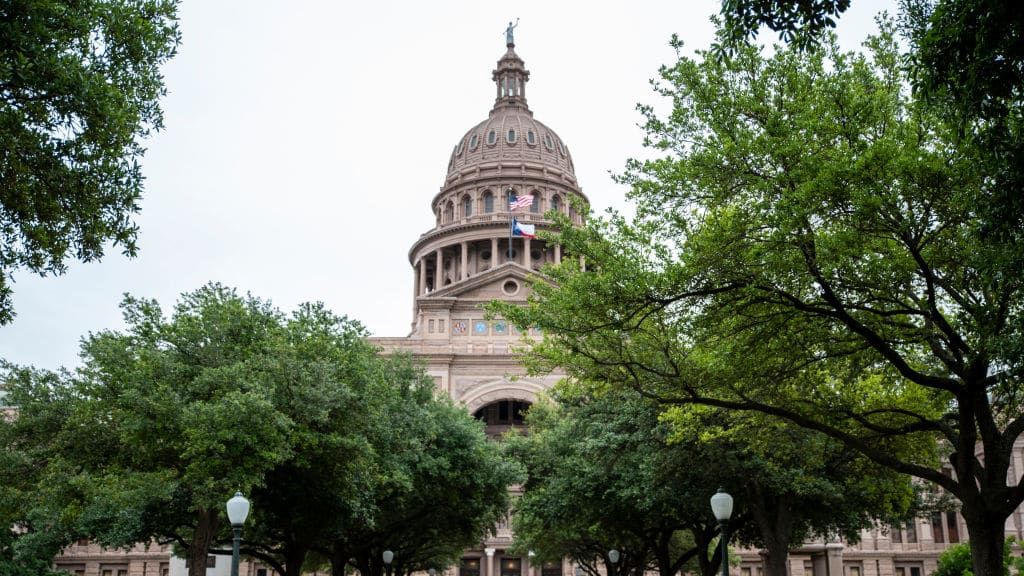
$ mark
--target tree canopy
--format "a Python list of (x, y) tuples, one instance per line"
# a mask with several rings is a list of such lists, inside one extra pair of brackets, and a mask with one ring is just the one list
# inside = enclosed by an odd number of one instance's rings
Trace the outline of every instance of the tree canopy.
[(363, 559), (389, 546), (396, 550), (396, 561), (412, 570), (435, 563), (446, 566), (462, 548), (478, 541), (508, 507), (506, 486), (515, 479), (515, 469), (503, 463), (499, 447), (486, 440), (482, 424), (447, 400), (434, 398), (434, 382), (406, 356), (380, 356), (358, 323), (331, 313), (318, 304), (305, 304), (288, 316), (264, 301), (212, 283), (182, 297), (169, 316), (153, 301), (126, 296), (122, 306), (127, 329), (89, 334), (82, 342), (83, 366), (74, 372), (55, 373), (7, 365), (1, 381), (17, 411), (14, 419), (0, 421), (3, 467), (0, 471), (0, 520), (20, 530), (0, 542), (0, 569), (17, 574), (39, 574), (62, 547), (86, 537), (110, 548), (151, 541), (170, 543), (186, 554), (190, 572), (205, 571), (207, 555), (231, 541), (223, 504), (238, 489), (254, 501), (244, 552), (288, 575), (300, 574), (311, 552), (331, 562), (340, 575), (351, 558)]
[(0, 4), (0, 326), (13, 319), (11, 279), (15, 270), (22, 269), (43, 275), (63, 273), (69, 258), (88, 261), (100, 258), (110, 242), (129, 255), (135, 255), (137, 228), (132, 222), (144, 184), (139, 161), (143, 154), (142, 139), (163, 125), (159, 99), (165, 92), (160, 66), (173, 56), (180, 39), (176, 21), (177, 0), (80, 0), (76, 1), (14, 0)]
[[(842, 53), (830, 37), (812, 52), (782, 46), (770, 57), (745, 44), (726, 60), (704, 51), (662, 69), (657, 91), (674, 105), (666, 117), (645, 106), (647, 142), (660, 156), (650, 161), (631, 161), (622, 179), (639, 208), (634, 221), (614, 216), (578, 230), (565, 226), (560, 237), (567, 250), (585, 256), (586, 272), (571, 262), (549, 271), (556, 286), (538, 282), (528, 309), (503, 311), (520, 325), (540, 325), (546, 332), (533, 363), (539, 367), (559, 365), (582, 380), (631, 387), (662, 402), (758, 411), (834, 437), (884, 466), (934, 482), (958, 498), (968, 526), (977, 574), (998, 576), (1003, 521), (1024, 500), (1024, 483), (1007, 478), (1014, 442), (1024, 428), (1020, 398), (1022, 307), (1019, 261), (1021, 246), (1008, 236), (988, 233), (982, 213), (992, 200), (984, 156), (974, 140), (960, 138), (957, 125), (913, 97), (890, 24), (884, 21), (880, 35), (868, 40), (866, 54)], [(943, 464), (927, 453), (899, 448), (906, 441), (941, 442), (948, 449)]]

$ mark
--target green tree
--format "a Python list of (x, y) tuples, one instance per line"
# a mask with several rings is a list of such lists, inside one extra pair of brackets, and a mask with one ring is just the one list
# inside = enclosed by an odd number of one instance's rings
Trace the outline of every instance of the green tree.
[[(446, 397), (436, 397), (434, 381), (417, 370), (417, 379), (405, 378), (406, 386), (377, 391), (377, 398), (370, 416), (369, 440), (374, 452), (366, 512), (344, 517), (330, 539), (323, 543), (320, 552), (331, 560), (333, 574), (343, 574), (345, 565), (351, 558), (362, 575), (379, 576), (385, 571), (381, 553), (389, 549), (394, 552), (393, 572), (398, 575), (452, 565), (466, 548), (476, 545), (508, 512), (508, 486), (519, 479), (518, 469), (505, 461), (497, 444), (487, 441), (482, 424)], [(408, 362), (394, 365), (400, 374), (409, 372)]]
[[(658, 407), (628, 391), (596, 396), (557, 391), (558, 405), (545, 401), (534, 404), (528, 414), (529, 435), (507, 437), (506, 446), (528, 470), (523, 494), (515, 504), (513, 523), (518, 548), (534, 550), (539, 560), (555, 560), (568, 556), (596, 575), (602, 562), (609, 573), (642, 574), (650, 570), (669, 576), (685, 568), (713, 575), (719, 563), (713, 543), (719, 527), (711, 515), (707, 500), (724, 479), (735, 478), (735, 455), (694, 442), (667, 443), (671, 427), (658, 421)], [(622, 553), (619, 563), (613, 566), (606, 553), (613, 548)], [(732, 525), (741, 526), (745, 516), (738, 514)]]
[[(557, 287), (537, 282), (531, 307), (511, 319), (545, 328), (545, 341), (535, 349), (545, 363), (579, 367), (588, 380), (633, 387), (665, 403), (699, 403), (727, 409), (755, 410), (834, 437), (883, 466), (936, 483), (959, 499), (970, 536), (976, 575), (1000, 576), (1004, 521), (1024, 499), (1024, 483), (1008, 476), (1014, 442), (1024, 429), (1020, 398), (1022, 306), (1018, 243), (1007, 236), (988, 234), (980, 214), (991, 201), (982, 155), (972, 141), (957, 138), (957, 128), (912, 98), (889, 23), (868, 43), (868, 55), (841, 53), (831, 38), (812, 54), (784, 47), (770, 57), (747, 45), (725, 60), (703, 53), (663, 69), (658, 89), (674, 106), (664, 119), (645, 107), (647, 143), (664, 156), (651, 161), (630, 161), (624, 177), (639, 208), (633, 224), (614, 217), (581, 230), (563, 229), (566, 250), (586, 256), (586, 274), (570, 263), (549, 272)], [(908, 440), (942, 442), (948, 449), (945, 464), (901, 446)]]
[(507, 441), (526, 463), (529, 477), (515, 517), (520, 548), (532, 548), (543, 559), (567, 555), (590, 565), (612, 545), (623, 551), (623, 567), (639, 573), (652, 569), (671, 576), (689, 563), (703, 574), (716, 574), (720, 561), (711, 545), (719, 529), (707, 503), (710, 495), (723, 486), (736, 497), (736, 513), (728, 528), (739, 542), (765, 549), (767, 574), (785, 576), (789, 550), (815, 536), (828, 538), (838, 534), (857, 542), (860, 530), (884, 521), (904, 520), (916, 501), (909, 477), (880, 467), (829, 437), (757, 414), (677, 408), (662, 415), (660, 407), (630, 391), (610, 391), (600, 394), (558, 393), (559, 407), (538, 404), (529, 412), (530, 434)]
[(63, 545), (75, 537), (90, 537), (105, 545), (120, 546), (152, 540), (175, 543), (187, 550), (188, 569), (193, 573), (205, 571), (207, 553), (223, 522), (225, 496), (260, 485), (266, 472), (291, 456), (294, 421), (274, 404), (278, 387), (290, 383), (273, 370), (267, 356), (282, 338), (283, 315), (263, 302), (214, 284), (184, 295), (169, 319), (164, 316), (156, 302), (126, 297), (122, 305), (127, 326), (126, 332), (106, 331), (88, 336), (82, 342), (83, 367), (73, 374), (52, 374), (13, 368), (5, 379), (18, 415), (12, 422), (14, 449), (32, 456), (34, 466), (45, 466), (31, 492), (36, 505), (27, 509), (21, 546), (25, 548), (42, 538)]
[[(910, 77), (920, 100), (959, 128), (959, 138), (975, 142), (985, 171), (986, 203), (978, 207), (979, 216), (985, 219), (987, 234), (1020, 241), (1024, 220), (1024, 97), (1019, 87), (1024, 84), (1024, 14), (1016, 0), (900, 0), (900, 10), (903, 32), (910, 41)], [(723, 0), (721, 10), (725, 33), (721, 49), (727, 52), (750, 37), (763, 25), (779, 33), (782, 38), (803, 49), (814, 48), (823, 34), (850, 5), (850, 0)]]
[[(401, 375), (383, 366), (389, 362), (378, 357), (376, 349), (366, 339), (367, 333), (359, 323), (334, 315), (319, 304), (301, 305), (285, 324), (282, 336), (266, 354), (264, 369), (276, 374), (276, 379), (283, 384), (274, 388), (274, 405), (295, 423), (290, 435), (291, 456), (268, 471), (249, 496), (253, 503), (252, 519), (246, 524), (243, 553), (261, 560), (281, 574), (292, 576), (300, 574), (316, 541), (334, 529), (338, 517), (364, 505), (362, 495), (369, 465), (373, 456), (366, 429), (373, 389), (399, 389), (420, 378), (410, 365), (408, 373)], [(221, 553), (230, 554), (230, 542), (224, 539)]]
[(137, 212), (143, 179), (139, 164), (144, 151), (140, 141), (163, 123), (158, 101), (165, 91), (159, 67), (174, 55), (179, 40), (175, 0), (79, 0), (75, 1), (13, 0), (0, 4), (0, 326), (13, 318), (10, 281), (15, 270), (24, 269), (44, 275), (62, 273), (70, 256), (87, 262), (102, 257), (107, 241), (121, 247), (125, 254), (134, 255), (137, 229), (130, 218)]

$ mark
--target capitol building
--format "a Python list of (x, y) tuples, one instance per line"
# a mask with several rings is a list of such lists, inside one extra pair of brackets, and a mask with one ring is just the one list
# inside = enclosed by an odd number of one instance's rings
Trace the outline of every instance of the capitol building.
[[(579, 225), (589, 203), (576, 179), (569, 145), (553, 130), (535, 118), (527, 103), (529, 72), (516, 50), (509, 30), (506, 49), (491, 74), (496, 98), (485, 118), (452, 143), (452, 150), (440, 190), (428, 201), (436, 222), (409, 247), (408, 260), (413, 289), (411, 296), (412, 327), (408, 336), (372, 338), (384, 352), (405, 351), (420, 360), (440, 390), (484, 422), (488, 436), (498, 437), (507, 430), (523, 426), (523, 411), (559, 379), (559, 375), (528, 376), (512, 350), (523, 335), (503, 320), (486, 318), (481, 305), (496, 299), (525, 304), (528, 294), (528, 278), (543, 266), (567, 258), (559, 246), (534, 237), (534, 232), (550, 229), (554, 223), (543, 216), (550, 211), (560, 212)], [(808, 543), (790, 553), (790, 576), (926, 576), (935, 570), (937, 555), (950, 544), (965, 540), (966, 528), (956, 512), (943, 512), (902, 527), (867, 531), (858, 545), (825, 541)], [(83, 540), (55, 559), (55, 568), (81, 576), (185, 576), (185, 561), (172, 557), (168, 547), (140, 545), (129, 551), (106, 550)], [(524, 556), (511, 553), (512, 533), (505, 522), (446, 571), (446, 576), (572, 576), (575, 567), (567, 560), (535, 566)], [(741, 563), (732, 567), (733, 576), (762, 576), (762, 563), (757, 550), (740, 551)], [(210, 555), (207, 576), (227, 576), (230, 557)], [(243, 576), (273, 576), (273, 571), (255, 562), (243, 562)], [(1024, 536), (1020, 510), (1007, 521), (1007, 535)], [(1024, 465), (1024, 451), (1018, 449), (1013, 472), (1019, 476)], [(511, 199), (519, 200), (520, 207), (510, 211)], [(520, 232), (512, 235), (513, 216)]]

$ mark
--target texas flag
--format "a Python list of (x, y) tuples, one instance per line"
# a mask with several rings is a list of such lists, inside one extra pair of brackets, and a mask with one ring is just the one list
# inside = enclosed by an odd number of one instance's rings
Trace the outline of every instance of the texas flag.
[(515, 237), (536, 238), (535, 231), (535, 225), (531, 224), (524, 224), (520, 223), (515, 219), (513, 217), (512, 224), (512, 232)]

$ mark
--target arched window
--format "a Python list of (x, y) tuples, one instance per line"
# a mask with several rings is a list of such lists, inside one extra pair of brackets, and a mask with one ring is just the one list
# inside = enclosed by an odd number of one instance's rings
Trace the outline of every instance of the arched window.
[(541, 212), (541, 197), (539, 193), (535, 190), (531, 192), (531, 196), (533, 196), (533, 202), (530, 207), (530, 212), (535, 214)]
[(469, 218), (468, 217), (472, 216), (473, 205), (472, 198), (468, 194), (463, 196), (462, 201), (462, 207), (463, 217)]
[(494, 196), (490, 190), (486, 190), (483, 195), (484, 213), (490, 213), (494, 211)]
[(513, 198), (517, 195), (515, 189), (509, 186), (505, 193), (505, 208), (506, 210), (511, 203)]
[(487, 425), (522, 425), (524, 422), (524, 416), (530, 407), (530, 403), (525, 401), (513, 400), (500, 400), (487, 405), (479, 409), (474, 413), (474, 417), (482, 421)]
[(559, 195), (556, 194), (551, 197), (551, 210), (558, 212), (562, 211), (561, 210), (561, 199)]
[(446, 222), (451, 223), (454, 219), (454, 206), (453, 202), (449, 201), (446, 206), (445, 213), (445, 218)]

